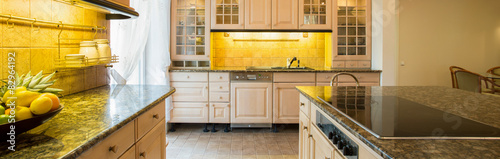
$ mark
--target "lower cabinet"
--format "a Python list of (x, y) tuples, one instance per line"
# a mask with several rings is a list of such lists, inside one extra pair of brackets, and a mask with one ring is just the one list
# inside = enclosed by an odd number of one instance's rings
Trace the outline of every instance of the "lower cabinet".
[(311, 136), (311, 141), (310, 145), (312, 148), (310, 149), (311, 159), (334, 159), (334, 154), (335, 148), (329, 143), (328, 139), (324, 137), (321, 133), (319, 129), (312, 125), (310, 130)]
[[(149, 110), (144, 113), (133, 121), (130, 122), (89, 149), (79, 156), (78, 159), (94, 159), (98, 158), (101, 159), (140, 159), (144, 158), (165, 159), (166, 155), (165, 150), (166, 146), (165, 102), (161, 102)], [(139, 135), (144, 133), (144, 136)]]
[(207, 103), (193, 102), (173, 102), (173, 108), (171, 111), (171, 120), (168, 122), (177, 123), (207, 123), (208, 121), (209, 104)]
[(310, 137), (309, 128), (309, 120), (307, 116), (302, 112), (300, 112), (299, 129), (299, 159), (308, 159), (310, 154), (309, 153), (309, 135)]
[(231, 83), (231, 123), (271, 123), (272, 121), (272, 83)]
[(299, 123), (299, 117), (300, 105), (298, 105), (300, 98), (300, 93), (296, 90), (295, 86), (314, 86), (314, 83), (274, 83), (273, 100), (273, 123)]
[(209, 122), (212, 123), (229, 123), (230, 121), (230, 104), (228, 103), (212, 103), (210, 104), (209, 113)]

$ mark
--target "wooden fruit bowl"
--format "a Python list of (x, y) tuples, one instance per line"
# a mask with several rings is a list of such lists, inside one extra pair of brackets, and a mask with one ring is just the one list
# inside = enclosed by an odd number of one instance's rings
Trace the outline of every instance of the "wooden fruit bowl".
[(15, 126), (15, 134), (18, 135), (34, 128), (44, 123), (49, 120), (60, 112), (64, 107), (65, 106), (59, 105), (61, 106), (57, 109), (41, 115), (35, 115), (31, 118), (19, 121), (17, 121), (14, 123), (8, 123), (0, 125), (0, 134), (1, 132), (0, 138), (8, 138), (7, 132), (8, 134), (11, 130), (10, 126), (13, 125)]

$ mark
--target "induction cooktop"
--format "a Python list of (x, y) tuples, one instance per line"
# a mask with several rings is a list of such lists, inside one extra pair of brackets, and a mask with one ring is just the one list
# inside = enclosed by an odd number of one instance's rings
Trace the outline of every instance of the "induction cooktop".
[(351, 87), (332, 87), (331, 96), (326, 94), (323, 98), (318, 95), (318, 98), (378, 138), (383, 139), (500, 139), (500, 129), (487, 125), (456, 115), (445, 112), (434, 108), (399, 97), (393, 96), (371, 95), (371, 87)]

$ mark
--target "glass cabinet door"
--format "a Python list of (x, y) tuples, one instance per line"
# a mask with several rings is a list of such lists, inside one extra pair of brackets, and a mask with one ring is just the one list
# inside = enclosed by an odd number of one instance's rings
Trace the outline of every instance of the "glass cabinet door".
[(310, 29), (329, 30), (331, 29), (331, 25), (332, 17), (331, 10), (332, 0), (300, 0), (299, 3), (299, 29)]
[(244, 9), (243, 5), (244, 5), (243, 0), (212, 0), (211, 2), (211, 6), (212, 10), (211, 15), (213, 18), (211, 22), (211, 29), (243, 29), (244, 27), (244, 22), (243, 24), (244, 19), (243, 14)]
[(209, 35), (209, 30), (206, 26), (206, 19), (210, 19), (210, 17), (207, 13), (206, 7), (210, 0), (172, 0), (172, 12), (173, 17), (172, 24), (172, 42), (171, 46), (172, 54), (171, 52), (174, 67), (199, 67), (200, 61), (209, 61), (209, 54), (206, 42)]
[(334, 24), (334, 31), (333, 31), (336, 35), (333, 40), (335, 45), (338, 46), (334, 50), (334, 60), (371, 60), (371, 42), (369, 37), (371, 37), (371, 16), (369, 8), (371, 7), (369, 0), (335, 0), (334, 9), (337, 11), (333, 14), (337, 19)]

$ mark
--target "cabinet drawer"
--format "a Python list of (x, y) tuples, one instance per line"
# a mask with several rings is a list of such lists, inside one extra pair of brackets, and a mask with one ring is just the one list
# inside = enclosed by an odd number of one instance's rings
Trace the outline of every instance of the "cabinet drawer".
[(85, 152), (77, 158), (81, 159), (108, 158), (117, 158), (127, 150), (131, 146), (134, 144), (134, 122), (132, 121), (121, 128)]
[(175, 123), (204, 123), (208, 122), (208, 103), (202, 103), (182, 102), (173, 102), (173, 108), (171, 112), (171, 120), (168, 122)]
[(135, 149), (136, 149), (135, 146), (135, 145), (133, 146), (128, 150), (121, 156), (120, 157), (119, 159), (135, 159), (136, 152)]
[(207, 102), (208, 100), (208, 83), (202, 82), (172, 82), (171, 85), (172, 87), (176, 88), (176, 92), (172, 95), (172, 99), (173, 101), (194, 102), (192, 101)]
[(371, 68), (371, 64), (370, 61), (358, 61), (358, 68)]
[(210, 102), (229, 102), (229, 93), (210, 93)]
[(139, 140), (141, 138), (158, 123), (165, 117), (165, 100), (163, 100), (163, 101), (155, 106), (151, 109), (147, 111), (143, 114), (137, 118), (137, 138), (135, 139)]
[[(352, 73), (353, 75), (357, 77), (358, 81), (361, 83), (378, 83), (379, 81), (379, 73)], [(330, 82), (332, 78), (336, 73), (317, 73), (317, 83), (328, 83)], [(353, 78), (347, 75), (341, 75), (337, 77), (339, 78), (340, 83), (351, 82), (355, 82)]]
[(230, 121), (230, 104), (228, 103), (210, 103), (209, 118), (209, 123), (229, 123)]
[(209, 73), (209, 81), (212, 82), (229, 82), (229, 73)]
[(170, 74), (170, 81), (187, 82), (192, 82), (197, 81), (204, 82), (208, 82), (208, 73), (202, 73), (184, 72), (173, 72), (171, 73)]
[(230, 88), (229, 85), (229, 83), (223, 82), (214, 82), (216, 83), (211, 83), (209, 84), (209, 88), (210, 92), (228, 92)]
[(140, 140), (136, 143), (136, 158), (139, 159), (145, 158), (148, 159), (165, 159), (166, 142), (165, 121), (166, 120), (162, 119), (160, 124), (155, 125), (150, 132), (149, 132)]
[(356, 61), (346, 61), (345, 63), (345, 67), (348, 68), (357, 68), (358, 66), (358, 62)]
[(301, 94), (300, 97), (299, 107), (302, 112), (308, 117), (310, 117), (310, 109), (311, 103), (308, 98)]
[(311, 83), (315, 82), (315, 73), (274, 73), (273, 81), (276, 82), (281, 82), (296, 83), (307, 82)]
[(345, 68), (345, 61), (333, 61), (332, 63), (332, 67), (335, 68)]

